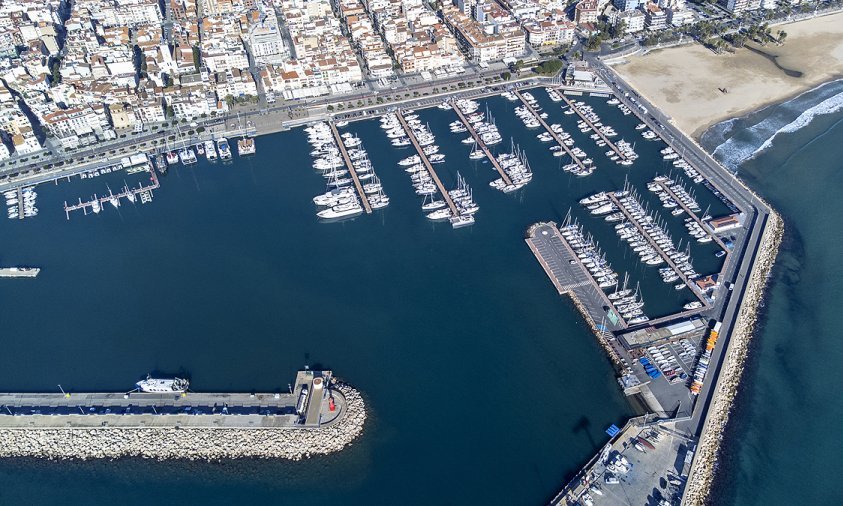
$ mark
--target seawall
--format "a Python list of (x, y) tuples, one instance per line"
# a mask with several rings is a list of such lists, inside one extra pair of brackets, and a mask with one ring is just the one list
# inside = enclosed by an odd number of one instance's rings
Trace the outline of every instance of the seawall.
[(333, 388), (345, 398), (347, 410), (341, 421), (328, 427), (308, 428), (212, 428), (208, 427), (90, 428), (40, 428), (36, 427), (0, 429), (0, 458), (19, 457), (30, 457), (54, 460), (79, 459), (112, 459), (124, 457), (136, 457), (159, 460), (178, 459), (213, 461), (226, 459), (253, 458), (300, 460), (305, 458), (337, 452), (348, 446), (362, 433), (366, 417), (365, 404), (359, 392), (348, 385), (340, 384)]
[(710, 494), (717, 460), (721, 449), (722, 436), (730, 415), (735, 397), (739, 388), (749, 344), (754, 332), (758, 316), (758, 308), (763, 300), (764, 292), (782, 240), (784, 229), (782, 218), (771, 209), (759, 248), (758, 254), (749, 279), (744, 300), (728, 345), (722, 369), (718, 378), (713, 400), (706, 418), (683, 499), (683, 504), (692, 505), (700, 505), (705, 504)]

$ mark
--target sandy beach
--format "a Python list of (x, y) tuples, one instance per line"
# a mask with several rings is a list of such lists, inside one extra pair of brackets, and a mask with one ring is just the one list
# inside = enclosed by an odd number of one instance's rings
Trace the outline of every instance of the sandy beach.
[(753, 49), (741, 48), (734, 53), (718, 55), (697, 44), (659, 50), (640, 56), (634, 56), (621, 63), (614, 65), (614, 69), (643, 95), (669, 115), (677, 126), (696, 139), (711, 125), (729, 118), (740, 116), (769, 104), (783, 101), (827, 81), (843, 76), (843, 13), (772, 27), (774, 36), (780, 29), (787, 32), (786, 42), (782, 45), (769, 44), (763, 47), (752, 44)]

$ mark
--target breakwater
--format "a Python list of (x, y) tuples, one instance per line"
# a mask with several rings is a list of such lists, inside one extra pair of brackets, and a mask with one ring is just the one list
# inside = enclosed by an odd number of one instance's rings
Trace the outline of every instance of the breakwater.
[(744, 299), (730, 338), (710, 408), (707, 415), (682, 504), (695, 505), (705, 504), (710, 493), (716, 464), (721, 448), (721, 442), (741, 380), (745, 360), (757, 320), (759, 307), (763, 300), (764, 292), (781, 243), (784, 231), (783, 221), (777, 213), (771, 210), (763, 234), (756, 259), (748, 282)]
[(275, 428), (150, 427), (140, 428), (117, 428), (105, 426), (98, 428), (54, 428), (28, 427), (0, 429), (0, 457), (32, 457), (54, 460), (77, 459), (112, 459), (124, 457), (136, 457), (159, 460), (178, 459), (211, 461), (242, 458), (258, 458), (298, 460), (339, 451), (346, 447), (362, 433), (366, 416), (365, 404), (359, 392), (348, 385), (341, 384), (334, 387), (334, 393), (343, 396), (346, 408), (344, 416), (336, 423), (327, 427), (307, 428), (295, 427)]

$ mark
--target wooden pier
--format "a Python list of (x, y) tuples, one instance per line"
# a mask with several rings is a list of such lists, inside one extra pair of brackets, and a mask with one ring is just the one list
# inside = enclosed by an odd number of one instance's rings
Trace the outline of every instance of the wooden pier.
[(557, 134), (550, 127), (540, 116), (538, 112), (528, 103), (518, 90), (513, 90), (513, 92), (520, 100), (531, 112), (549, 134), (555, 139), (558, 144), (581, 170), (588, 171), (589, 169), (572, 151)]
[(371, 214), (372, 210), (369, 201), (357, 174), (353, 164), (348, 154), (342, 138), (339, 133), (334, 123), (330, 122), (329, 124), (336, 143), (345, 161), (349, 173), (353, 181), (355, 187), (358, 193), (364, 208), (367, 214)]
[(703, 303), (703, 307), (707, 309), (710, 305), (706, 298), (696, 289), (696, 285), (689, 279), (675, 263), (653, 239), (648, 232), (646, 232), (639, 222), (634, 218), (616, 196), (610, 191), (608, 195), (610, 199), (619, 209), (624, 215), (629, 222), (633, 224), (636, 228), (660, 256), (674, 271), (697, 297)]
[(696, 221), (699, 225), (722, 249), (726, 254), (726, 259), (727, 261), (731, 253), (730, 251), (719, 237), (711, 231), (699, 217), (689, 208), (681, 200), (664, 182), (659, 181), (658, 183), (660, 187), (664, 189), (671, 197), (690, 217)]
[(498, 172), (506, 185), (508, 186), (512, 185), (512, 181), (500, 165), (499, 163), (486, 144), (475, 130), (473, 126), (467, 119), (456, 103), (457, 102), (452, 100), (452, 108), (457, 114), (459, 118), (474, 139), (476, 143), (484, 153)]
[(148, 170), (149, 171), (151, 184), (146, 186), (140, 185), (136, 188), (126, 188), (122, 191), (118, 193), (111, 193), (107, 196), (97, 197), (92, 200), (83, 202), (80, 198), (78, 203), (69, 205), (65, 200), (64, 207), (68, 221), (70, 211), (82, 210), (87, 215), (89, 207), (93, 213), (93, 202), (98, 202), (100, 209), (113, 198), (120, 199), (124, 197), (131, 201), (130, 195), (136, 198), (140, 197), (141, 203), (145, 203), (151, 200), (151, 191), (159, 188), (160, 184), (154, 169), (149, 161)]
[(452, 217), (456, 217), (460, 215), (459, 211), (431, 164), (417, 140), (414, 133), (405, 120), (401, 111), (395, 113), (404, 130), (417, 152), (421, 160), (440, 192), (451, 211)]
[(599, 135), (602, 140), (623, 160), (627, 160), (628, 158), (611, 140), (582, 113), (579, 110), (563, 93), (558, 94), (565, 102), (595, 133)]

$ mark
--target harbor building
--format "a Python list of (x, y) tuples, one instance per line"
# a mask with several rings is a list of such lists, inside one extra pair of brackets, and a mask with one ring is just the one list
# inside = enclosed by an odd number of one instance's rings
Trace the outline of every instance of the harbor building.
[(713, 233), (718, 234), (724, 233), (742, 227), (740, 216), (739, 213), (725, 216), (712, 219), (706, 223), (707, 226)]
[(684, 320), (661, 326), (650, 326), (619, 334), (618, 339), (628, 350), (632, 350), (674, 340), (684, 339), (688, 338), (693, 339), (699, 339), (707, 331), (708, 327), (705, 321), (700, 318), (691, 318), (693, 319)]

